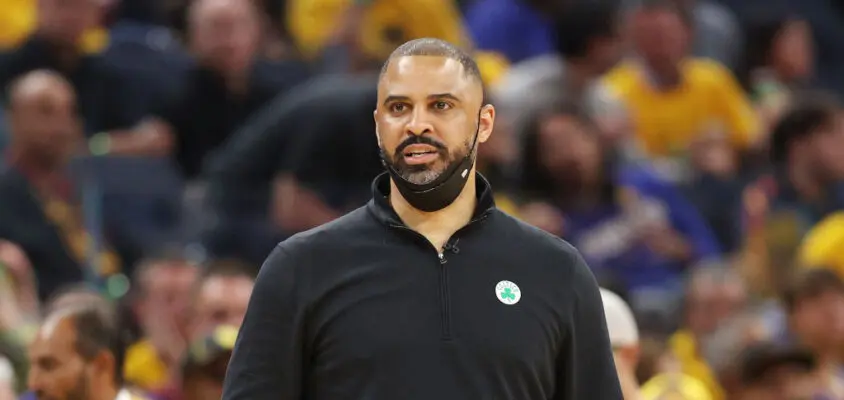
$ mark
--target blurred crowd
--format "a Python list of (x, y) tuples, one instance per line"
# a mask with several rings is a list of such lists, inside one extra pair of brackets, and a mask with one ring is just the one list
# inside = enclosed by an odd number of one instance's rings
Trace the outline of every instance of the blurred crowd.
[(479, 150), (478, 169), (493, 183), (498, 207), (576, 245), (605, 289), (605, 307), (620, 376), (630, 399), (844, 400), (844, 56), (844, 2), (822, 0), (5, 0), (0, 8), (0, 296), (0, 400), (15, 398), (112, 400), (132, 398), (202, 400), (219, 398), (227, 361), (261, 263), (279, 241), (357, 208), (369, 200), (371, 181), (381, 170), (373, 116), (379, 67), (396, 46), (415, 37), (438, 37), (473, 51), (497, 114), (494, 136)]

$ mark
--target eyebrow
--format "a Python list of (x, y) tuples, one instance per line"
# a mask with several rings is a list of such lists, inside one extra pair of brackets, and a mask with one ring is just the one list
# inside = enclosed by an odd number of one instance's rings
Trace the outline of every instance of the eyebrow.
[[(451, 100), (455, 102), (462, 102), (459, 98), (454, 95), (450, 93), (441, 93), (437, 94), (432, 94), (427, 96), (427, 100), (437, 100), (446, 99)], [(383, 103), (385, 105), (393, 102), (400, 101), (409, 101), (410, 97), (402, 95), (391, 95), (387, 96)]]

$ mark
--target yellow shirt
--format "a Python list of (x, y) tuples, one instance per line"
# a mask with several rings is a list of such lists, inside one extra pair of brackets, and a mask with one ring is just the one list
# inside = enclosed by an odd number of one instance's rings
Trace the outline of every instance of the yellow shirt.
[[(425, 37), (432, 37), (445, 40), (459, 46), (465, 46), (468, 42), (459, 11), (451, 0), (372, 0), (364, 13), (359, 39), (364, 53), (377, 59), (384, 59), (400, 44), (408, 40)], [(314, 57), (325, 47), (337, 28), (345, 11), (353, 4), (354, 0), (291, 0), (288, 4), (288, 23), (291, 35), (301, 51), (308, 57)], [(399, 35), (394, 39), (388, 38), (388, 32), (395, 29)]]
[(641, 393), (643, 400), (713, 400), (706, 387), (698, 380), (687, 375), (683, 374), (674, 379), (666, 374), (661, 374), (652, 378), (642, 386)]
[[(37, 4), (36, 0), (1, 0), (2, 6), (0, 9), (0, 50), (15, 48), (23, 42), (31, 33), (35, 29), (37, 14)], [(86, 53), (95, 53), (100, 51), (108, 44), (108, 36), (107, 31), (101, 28), (97, 28), (87, 32), (83, 36), (81, 45)]]
[(682, 155), (693, 141), (714, 129), (722, 130), (736, 147), (745, 148), (754, 141), (759, 129), (759, 122), (754, 109), (735, 79), (728, 70), (716, 62), (702, 59), (687, 59), (681, 66), (682, 82), (678, 87), (667, 91), (660, 91), (651, 86), (641, 65), (635, 62), (625, 62), (606, 75), (604, 83), (628, 107), (637, 138), (645, 151), (652, 156), (665, 156)]
[(157, 351), (149, 341), (143, 340), (134, 344), (127, 349), (124, 367), (124, 378), (126, 382), (139, 388), (146, 391), (153, 391), (160, 390), (166, 386), (171, 378), (167, 367), (158, 355)]
[(672, 335), (669, 341), (669, 348), (680, 363), (682, 372), (686, 375), (697, 380), (707, 389), (709, 396), (712, 400), (725, 400), (725, 394), (713, 372), (705, 361), (699, 357), (696, 341), (688, 331), (681, 330)]
[(814, 226), (804, 238), (799, 251), (799, 264), (803, 267), (820, 267), (832, 269), (844, 279), (844, 235), (844, 212), (837, 212), (830, 215)]

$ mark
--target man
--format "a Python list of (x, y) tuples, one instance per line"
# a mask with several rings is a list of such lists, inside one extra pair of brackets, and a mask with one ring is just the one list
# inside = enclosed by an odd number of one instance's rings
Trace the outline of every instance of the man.
[(113, 311), (106, 303), (79, 304), (56, 309), (46, 317), (30, 348), (30, 369), (28, 379), (29, 388), (38, 399), (129, 400), (139, 398), (122, 388), (121, 366), (123, 351), (121, 347), (120, 331)]
[(811, 352), (816, 362), (819, 381), (817, 386), (832, 398), (841, 398), (844, 394), (844, 379), (842, 373), (844, 366), (841, 361), (841, 352), (844, 342), (844, 281), (831, 270), (818, 268), (799, 271), (794, 278), (789, 281), (790, 285), (783, 294), (783, 302), (786, 310), (789, 330), (797, 344)]
[(220, 325), (192, 342), (182, 363), (178, 384), (168, 391), (157, 397), (161, 400), (197, 400), (218, 399), (222, 397), (223, 386), (226, 369), (234, 347), (239, 327), (230, 325)]
[(181, 359), (187, 338), (189, 310), (192, 289), (196, 283), (199, 273), (198, 266), (176, 254), (153, 258), (141, 262), (135, 271), (133, 301), (132, 308), (140, 326), (143, 337), (127, 349), (126, 362), (124, 367), (126, 380), (135, 386), (147, 390), (155, 390), (163, 388), (168, 381)]
[(215, 262), (207, 266), (205, 271), (194, 287), (191, 308), (191, 317), (190, 340), (195, 340), (200, 336), (207, 334), (217, 326), (225, 324), (239, 327), (243, 321), (255, 282), (255, 267), (235, 261), (227, 260)]
[[(726, 68), (714, 61), (690, 57), (692, 42), (691, 21), (685, 10), (673, 0), (647, 0), (631, 14), (629, 25), (636, 57), (621, 64), (608, 73), (603, 82), (614, 96), (620, 99), (629, 112), (636, 138), (647, 157), (685, 160), (692, 144), (710, 134), (728, 139), (733, 148), (743, 150), (760, 143), (759, 126), (755, 112), (740, 86)], [(686, 176), (678, 175), (671, 178), (681, 179)], [(675, 167), (669, 173), (679, 173)]]
[(114, 154), (142, 154), (173, 155), (184, 175), (190, 179), (197, 178), (206, 155), (216, 149), (253, 113), (260, 109), (278, 94), (299, 83), (306, 75), (304, 67), (297, 63), (277, 65), (261, 60), (257, 53), (260, 36), (260, 20), (258, 12), (252, 3), (234, 0), (202, 0), (192, 3), (189, 10), (190, 46), (196, 62), (190, 66), (183, 86), (177, 95), (157, 110), (128, 135), (104, 135), (103, 141), (108, 152)]
[(740, 354), (738, 363), (739, 375), (742, 385), (735, 398), (742, 400), (786, 400), (839, 398), (841, 397), (825, 397), (816, 391), (818, 384), (817, 375), (813, 373), (818, 363), (811, 353), (793, 346), (762, 342), (753, 345), (746, 349)]
[[(82, 218), (82, 189), (69, 175), (68, 164), (82, 142), (81, 122), (76, 113), (76, 96), (72, 87), (63, 77), (54, 72), (34, 71), (20, 78), (10, 87), (9, 122), (12, 135), (7, 160), (8, 167), (0, 173), (0, 237), (20, 245), (33, 265), (40, 299), (44, 300), (59, 287), (81, 281), (89, 266), (98, 264), (99, 270), (91, 273), (106, 277), (119, 272), (120, 260), (93, 231), (94, 227)], [(96, 257), (91, 257), (92, 238), (101, 242)]]
[(493, 89), (492, 94), (502, 109), (501, 114), (505, 121), (514, 124), (517, 133), (524, 131), (535, 115), (568, 100), (589, 109), (590, 113), (596, 114), (605, 110), (597, 110), (595, 101), (601, 96), (596, 80), (614, 66), (621, 56), (622, 44), (619, 32), (620, 24), (618, 7), (607, 2), (576, 2), (567, 7), (554, 21), (556, 53), (535, 57), (513, 66)]
[(745, 231), (746, 241), (744, 271), (755, 291), (770, 294), (779, 292), (788, 282), (793, 265), (798, 260), (800, 243), (811, 228), (825, 217), (844, 208), (844, 107), (835, 97), (823, 94), (814, 93), (798, 99), (775, 126), (770, 138), (770, 153), (774, 168), (747, 188), (744, 194)]
[(376, 135), (387, 172), (373, 181), (373, 198), (367, 205), (321, 227), (295, 236), (280, 244), (261, 269), (227, 374), (223, 399), (334, 399), (338, 398), (403, 399), (621, 399), (597, 283), (578, 253), (570, 245), (497, 210), (492, 200), (492, 189), (483, 177), (475, 174), (476, 145), (486, 142), (492, 132), (496, 110), (483, 102), (483, 87), (476, 64), (468, 55), (445, 41), (421, 38), (398, 47), (384, 65), (377, 89)]
[[(120, 129), (128, 127), (137, 113), (134, 93), (127, 93), (129, 82), (122, 73), (96, 54), (89, 54), (90, 50), (101, 49), (105, 41), (101, 30), (100, 40), (84, 40), (94, 38), (90, 34), (100, 23), (104, 13), (102, 2), (95, 0), (42, 0), (36, 2), (35, 29), (25, 40), (13, 49), (0, 53), (0, 87), (5, 88), (18, 77), (34, 70), (47, 69), (58, 71), (71, 83), (79, 97), (79, 111), (85, 118), (84, 132), (89, 135), (99, 131)], [(4, 2), (4, 14), (8, 10)]]

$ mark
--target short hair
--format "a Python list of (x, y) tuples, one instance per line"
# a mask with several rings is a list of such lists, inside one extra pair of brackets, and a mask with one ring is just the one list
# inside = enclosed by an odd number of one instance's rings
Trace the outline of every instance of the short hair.
[(792, 145), (799, 141), (810, 137), (820, 129), (827, 127), (833, 123), (837, 115), (842, 110), (840, 102), (832, 95), (821, 92), (815, 92), (802, 95), (793, 101), (791, 108), (786, 112), (775, 125), (771, 135), (770, 144), (770, 158), (773, 163), (780, 166), (788, 162), (788, 154)]
[[(68, 306), (88, 305), (94, 303), (108, 303), (107, 299), (103, 297), (102, 292), (98, 290), (93, 286), (87, 283), (75, 283), (60, 287), (49, 296), (46, 301), (43, 308), (43, 315), (50, 315), (58, 309), (62, 309)], [(62, 304), (70, 297), (77, 295), (85, 299), (69, 304)]]
[(793, 278), (782, 293), (782, 302), (787, 312), (792, 313), (802, 301), (810, 300), (824, 294), (831, 293), (839, 293), (844, 295), (844, 282), (838, 274), (831, 270), (826, 268), (812, 268), (798, 270)]
[(483, 87), (483, 82), (479, 67), (471, 55), (458, 47), (444, 40), (433, 38), (421, 38), (409, 41), (401, 45), (394, 50), (382, 66), (379, 78), (385, 74), (392, 60), (397, 58), (413, 56), (436, 56), (458, 61), (462, 66), (465, 74), (474, 79)]
[(556, 46), (556, 51), (564, 58), (577, 58), (587, 56), (591, 46), (596, 39), (611, 38), (618, 35), (619, 10), (617, 6), (612, 5), (607, 2), (577, 2), (564, 8), (554, 20), (554, 39)]
[(58, 318), (66, 318), (72, 323), (76, 333), (76, 341), (75, 345), (77, 353), (86, 361), (91, 361), (103, 351), (111, 353), (114, 359), (114, 381), (118, 386), (123, 384), (123, 366), (125, 358), (126, 343), (121, 325), (115, 309), (110, 303), (104, 301), (97, 303), (77, 304), (55, 309), (48, 317), (54, 315)]
[(198, 267), (197, 264), (184, 255), (182, 249), (171, 246), (161, 249), (155, 254), (143, 259), (136, 264), (132, 276), (132, 287), (130, 297), (133, 300), (138, 300), (144, 297), (146, 288), (145, 283), (146, 276), (149, 272), (162, 264), (176, 264), (188, 267)]

